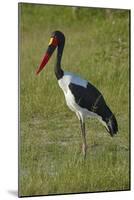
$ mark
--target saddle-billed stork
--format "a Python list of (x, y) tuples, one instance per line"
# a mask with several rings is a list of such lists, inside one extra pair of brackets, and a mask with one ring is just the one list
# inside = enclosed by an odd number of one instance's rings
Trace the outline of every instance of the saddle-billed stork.
[(95, 117), (99, 119), (106, 128), (107, 130), (110, 134), (112, 136), (118, 132), (118, 125), (115, 116), (107, 105), (102, 95), (98, 89), (89, 82), (72, 73), (63, 71), (61, 67), (61, 60), (63, 52), (65, 41), (65, 37), (63, 33), (59, 31), (54, 31), (51, 36), (49, 44), (48, 43), (48, 48), (43, 59), (36, 72), (36, 74), (40, 74), (39, 73), (45, 66), (56, 48), (57, 48), (57, 54), (56, 63), (54, 69), (54, 71), (60, 87), (63, 91), (65, 96), (66, 102), (69, 108), (74, 112), (75, 112), (80, 122), (83, 142), (82, 147), (84, 158), (86, 157), (87, 144), (86, 143), (85, 123), (85, 119), (88, 117)]

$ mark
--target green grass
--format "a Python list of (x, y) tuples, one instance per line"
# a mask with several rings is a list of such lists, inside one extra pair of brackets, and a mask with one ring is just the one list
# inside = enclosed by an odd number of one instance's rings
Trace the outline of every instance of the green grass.
[[(101, 191), (126, 190), (130, 189), (129, 164), (129, 11), (121, 10), (112, 10), (108, 12), (104, 9), (93, 9), (81, 8), (76, 11), (75, 17), (71, 7), (48, 6), (27, 4), (19, 4), (20, 12), (19, 26), (20, 34), (20, 118), (19, 173), (19, 192), (20, 196), (43, 195), (65, 193), (90, 192)], [(63, 69), (73, 72), (90, 81), (101, 91), (110, 107), (115, 114), (119, 125), (119, 134), (112, 139), (97, 120), (88, 119), (86, 123), (87, 139), (88, 147), (87, 158), (84, 162), (81, 151), (81, 143), (80, 126), (77, 117), (67, 108), (63, 94), (58, 85), (54, 74), (53, 67), (55, 60), (55, 53), (43, 72), (38, 76), (35, 75), (35, 71), (47, 47), (49, 41), (50, 33), (58, 29), (64, 31), (66, 38), (66, 42), (62, 62)]]

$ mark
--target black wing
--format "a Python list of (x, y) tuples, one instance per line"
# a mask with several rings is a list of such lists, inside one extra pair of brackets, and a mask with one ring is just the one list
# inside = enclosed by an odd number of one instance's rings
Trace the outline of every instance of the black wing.
[(70, 82), (69, 87), (71, 91), (74, 96), (76, 102), (80, 107), (85, 108), (92, 112), (94, 112), (103, 117), (104, 115), (104, 118), (107, 114), (110, 115), (111, 113), (110, 109), (108, 108), (104, 99), (102, 95), (98, 89), (90, 83), (88, 83), (86, 88), (82, 86), (72, 83), (71, 84)]

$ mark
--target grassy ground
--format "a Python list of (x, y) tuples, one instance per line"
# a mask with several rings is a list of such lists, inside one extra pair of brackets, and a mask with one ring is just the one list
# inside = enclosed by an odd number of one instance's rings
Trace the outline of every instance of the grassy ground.
[[(19, 26), (20, 34), (20, 107), (20, 139), (19, 152), (20, 156), (19, 163), (19, 192), (20, 196), (44, 195), (62, 193), (92, 192), (99, 191), (127, 190), (130, 188), (129, 165), (129, 12), (120, 10), (90, 9), (84, 8), (79, 9), (74, 12), (71, 7), (46, 6), (26, 4), (19, 4), (20, 12)], [(88, 149), (87, 158), (84, 162), (81, 152), (81, 143), (80, 126), (77, 117), (66, 106), (63, 94), (58, 85), (53, 71), (53, 67), (55, 60), (55, 53), (46, 68), (39, 76), (35, 76), (35, 71), (47, 47), (51, 31), (58, 30), (64, 31), (66, 38), (66, 42), (62, 62), (62, 66), (65, 70), (73, 72), (90, 81), (101, 91), (110, 107), (117, 117), (119, 128), (119, 133), (115, 138), (111, 138), (99, 122), (95, 120), (88, 119), (86, 125)]]

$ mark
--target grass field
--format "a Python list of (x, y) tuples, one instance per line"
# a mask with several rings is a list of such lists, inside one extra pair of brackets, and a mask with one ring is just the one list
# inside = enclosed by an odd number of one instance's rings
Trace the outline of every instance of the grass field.
[[(20, 142), (19, 149), (19, 196), (46, 195), (68, 193), (123, 190), (130, 190), (129, 162), (129, 142), (130, 138), (129, 129), (129, 11), (125, 10), (93, 9), (81, 8), (74, 11), (71, 7), (48, 6), (27, 4), (19, 4), (19, 28), (20, 36), (19, 40), (20, 66), (20, 128), (19, 140)], [(92, 83), (101, 91), (110, 107), (117, 117), (119, 128), (119, 134), (112, 139), (97, 120), (89, 119), (86, 122), (87, 139), (88, 147), (87, 158), (84, 162), (81, 152), (81, 138), (79, 121), (75, 115), (67, 107), (64, 98), (64, 96), (57, 83), (53, 68), (55, 61), (55, 53), (46, 68), (39, 76), (35, 76), (35, 71), (48, 45), (50, 34), (55, 30), (61, 30), (66, 35), (66, 42), (62, 62), (63, 69), (73, 72), (88, 80)]]

